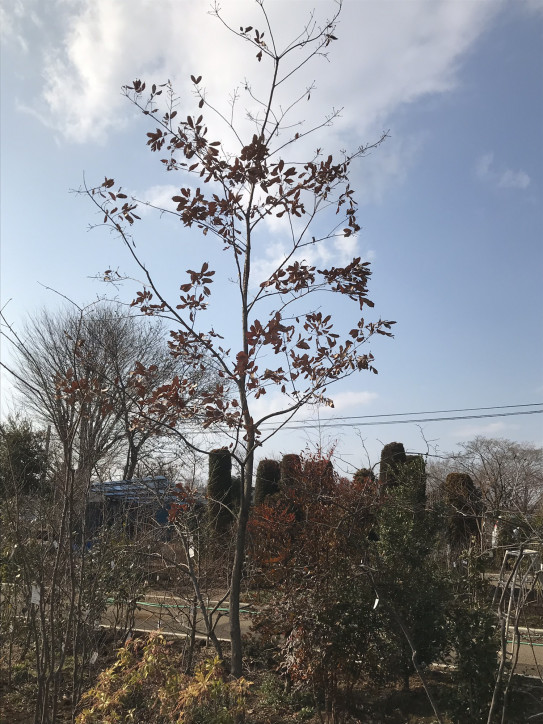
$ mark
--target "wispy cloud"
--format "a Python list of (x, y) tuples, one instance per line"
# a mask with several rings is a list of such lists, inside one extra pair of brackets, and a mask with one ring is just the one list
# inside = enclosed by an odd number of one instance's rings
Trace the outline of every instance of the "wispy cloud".
[(543, 0), (523, 0), (526, 7), (528, 11), (538, 13), (543, 16)]
[(493, 163), (494, 153), (486, 153), (479, 157), (477, 160), (475, 168), (477, 176), (481, 179), (487, 179), (491, 174), (491, 167)]
[(358, 240), (357, 235), (352, 235), (348, 237), (339, 237), (335, 239), (333, 244), (336, 258), (335, 262), (344, 265), (350, 262), (356, 256), (358, 249)]
[[(318, 244), (304, 247), (295, 252), (289, 260), (289, 264), (297, 261), (316, 266), (339, 262), (341, 260), (345, 260), (347, 247), (341, 247), (341, 241), (336, 240), (333, 244), (322, 242)], [(253, 282), (258, 286), (262, 282), (268, 279), (271, 275), (285, 259), (292, 248), (282, 241), (272, 242), (268, 244), (264, 255), (257, 257), (252, 265)], [(356, 249), (356, 242), (349, 248)]]
[[(179, 96), (180, 108), (192, 110), (190, 73), (202, 74), (208, 98), (226, 115), (230, 115), (229, 97), (238, 88), (237, 120), (247, 130), (246, 110), (258, 113), (258, 106), (245, 90), (246, 79), (257, 96), (264, 88), (269, 67), (255, 60), (253, 49), (228, 36), (228, 31), (198, 3), (161, 0), (159, 13), (149, 0), (133, 0), (129, 3), (99, 0), (59, 0), (46, 6), (35, 0), (14, 0), (2, 12), (2, 23), (20, 38), (20, 47), (30, 46), (41, 64), (43, 87), (39, 98), (22, 98), (18, 104), (71, 142), (106, 142), (112, 134), (128, 126), (134, 113), (118, 89), (136, 77), (160, 84), (170, 77)], [(317, 80), (310, 104), (303, 100), (288, 118), (289, 123), (303, 122), (302, 130), (320, 122), (332, 108), (343, 108), (337, 124), (303, 140), (302, 154), (311, 153), (323, 142), (327, 149), (350, 148), (377, 140), (382, 130), (389, 128), (394, 112), (427, 96), (449, 93), (459, 86), (464, 57), (506, 2), (451, 2), (447, 0), (412, 0), (394, 4), (394, 23), (390, 22), (390, 4), (375, 2), (346, 3), (336, 33), (340, 40), (330, 47), (330, 63), (318, 61), (303, 67), (294, 87), (289, 80), (278, 89), (277, 101), (287, 107), (295, 93)], [(377, 153), (364, 160), (355, 179), (360, 203), (379, 201), (393, 184), (402, 183), (422, 140), (391, 136)], [(267, 7), (281, 45), (291, 40), (292, 28), (302, 27), (315, 3), (306, 0), (293, 3), (273, 2)], [(253, 0), (223, 0), (221, 10), (234, 28), (241, 24), (259, 26), (259, 8)], [(523, 170), (504, 169), (491, 177), (495, 184), (505, 188), (526, 188), (531, 180)], [(323, 22), (333, 3), (316, 3), (317, 22)], [(212, 116), (205, 117), (213, 136), (216, 128)], [(35, 28), (41, 23), (44, 29), (35, 40)]]
[(485, 423), (475, 423), (459, 427), (456, 431), (452, 433), (452, 436), (458, 438), (467, 438), (479, 435), (483, 435), (494, 436), (516, 428), (517, 426), (513, 424), (508, 424), (501, 421), (495, 421), (497, 422)]
[(172, 197), (179, 194), (179, 186), (171, 184), (162, 184), (153, 186), (141, 192), (136, 192), (131, 195), (140, 202), (137, 212), (140, 216), (152, 211), (154, 206), (157, 210), (173, 211), (177, 208), (177, 204), (172, 201)]
[[(367, 391), (353, 391), (331, 392), (330, 397), (334, 403), (334, 408), (319, 406), (321, 419), (333, 417), (342, 412), (356, 410), (369, 405), (379, 397), (378, 393)], [(252, 413), (255, 420), (279, 409), (288, 407), (291, 399), (281, 394), (273, 389), (270, 393), (252, 401)], [(294, 420), (298, 421), (302, 419), (318, 419), (318, 414), (315, 405), (308, 405), (297, 412)], [(282, 422), (285, 418), (280, 418)]]
[(334, 411), (335, 413), (353, 409), (368, 405), (377, 399), (378, 399), (378, 393), (367, 391), (343, 391), (345, 392), (333, 393), (331, 394), (334, 404)]
[(501, 174), (498, 181), (498, 186), (505, 188), (513, 188), (526, 189), (530, 184), (530, 177), (526, 172), (521, 170), (517, 171), (513, 171), (508, 169)]
[[(258, 399), (252, 399), (251, 404), (251, 413), (255, 422), (266, 416), (278, 410), (288, 408), (293, 402), (289, 396), (281, 394), (278, 390), (273, 389), (267, 394), (262, 396)], [(271, 420), (266, 427), (268, 431), (266, 435), (270, 432), (274, 425), (279, 425), (287, 419), (287, 416), (280, 416)], [(303, 411), (298, 411), (293, 419), (299, 419), (300, 414), (307, 414), (307, 408), (304, 408)]]
[[(221, 99), (237, 86), (243, 90), (245, 76), (254, 69), (261, 77), (266, 64), (257, 64), (251, 48), (231, 40), (221, 24), (204, 12), (201, 3), (181, 3), (177, 0), (161, 0), (159, 13), (147, 0), (112, 3), (108, 0), (81, 0), (69, 3), (59, 2), (40, 9), (42, 23), (57, 30), (55, 42), (40, 48), (44, 63), (44, 117), (70, 140), (84, 142), (105, 137), (111, 130), (121, 126), (128, 116), (118, 87), (138, 76), (152, 81), (187, 79), (190, 73), (201, 73), (213, 99)], [(394, 110), (430, 94), (447, 92), (457, 85), (461, 58), (503, 3), (453, 3), (442, 0), (415, 0), (394, 5), (394, 23), (390, 22), (389, 3), (346, 3), (337, 32), (341, 42), (331, 47), (331, 63), (307, 66), (298, 80), (303, 87), (318, 77), (317, 90), (312, 96), (311, 117), (320, 118), (333, 107), (347, 106), (342, 115), (344, 128), (356, 135), (357, 143), (368, 141)], [(292, 28), (302, 27), (315, 3), (302, 0), (296, 3), (271, 3), (268, 9), (281, 43), (289, 42)], [(234, 27), (247, 21), (259, 27), (258, 7), (249, 0), (226, 0), (221, 4), (224, 15)], [(332, 4), (317, 4), (317, 22), (323, 22)], [(242, 92), (240, 118), (251, 101)], [(285, 100), (293, 95), (286, 83)], [(228, 48), (228, 62), (224, 62), (226, 44)], [(18, 29), (23, 33), (24, 25), (18, 22)], [(258, 76), (253, 89), (259, 90)], [(15, 9), (23, 4), (18, 0)]]
[(529, 175), (525, 171), (500, 168), (495, 164), (494, 153), (490, 152), (482, 155), (478, 158), (475, 167), (477, 177), (483, 181), (488, 182), (501, 188), (526, 189), (530, 184), (531, 180)]
[(0, 4), (0, 37), (4, 43), (16, 43), (22, 52), (27, 54), (29, 49), (28, 33), (32, 26), (39, 29), (42, 23), (38, 15), (32, 5), (34, 4), (33, 0), (28, 0), (26, 3), (21, 0), (11, 0), (8, 8), (8, 3)]
[(423, 143), (423, 136), (398, 137), (392, 136), (380, 147), (378, 151), (361, 160), (359, 165), (355, 167), (357, 196), (361, 204), (380, 203), (384, 200), (391, 187), (399, 186), (404, 183), (412, 166), (421, 150)]

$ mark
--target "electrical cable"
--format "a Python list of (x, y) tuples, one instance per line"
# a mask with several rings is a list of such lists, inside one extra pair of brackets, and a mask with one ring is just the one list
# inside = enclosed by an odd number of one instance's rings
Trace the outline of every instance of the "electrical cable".
[(456, 412), (471, 412), (487, 410), (502, 409), (507, 409), (523, 407), (543, 406), (543, 403), (525, 403), (527, 404), (513, 405), (508, 405), (484, 407), (451, 409), (443, 410), (436, 410), (400, 413), (390, 413), (356, 416), (339, 416), (329, 419), (340, 420), (361, 419), (381, 417), (394, 417), (411, 415), (434, 414), (446, 414)]
[[(391, 417), (399, 417), (417, 415), (437, 415), (461, 412), (472, 412), (492, 410), (498, 410), (529, 407), (543, 407), (543, 403), (524, 403), (526, 404), (508, 405), (499, 405), (487, 407), (463, 408), (440, 410), (431, 410), (396, 413), (388, 413), (367, 415), (349, 416), (339, 416), (321, 419), (320, 423), (352, 420), (361, 420)], [(314, 424), (314, 420), (306, 420), (304, 421), (296, 421), (296, 425)], [(265, 426), (270, 423), (262, 423)], [(517, 415), (523, 413), (513, 413)]]
[(317, 429), (321, 428), (352, 427), (393, 424), (414, 424), (422, 422), (434, 422), (490, 418), (534, 414), (543, 414), (543, 410), (525, 410), (513, 412), (458, 416), (419, 418), (395, 420), (376, 420), (361, 422), (337, 422), (334, 420), (342, 418), (333, 418), (319, 422), (307, 421), (293, 425), (288, 424), (282, 427), (281, 430)]
[[(543, 407), (543, 403), (526, 403), (515, 405), (499, 405), (487, 407), (464, 408), (414, 412), (388, 413), (354, 416), (340, 416), (328, 418), (323, 418), (318, 421), (305, 419), (286, 424), (279, 429), (285, 430), (316, 429), (320, 428), (351, 427), (391, 424), (415, 424), (421, 422), (431, 422), (465, 420), (513, 416), (543, 413), (543, 409), (529, 410), (517, 410), (509, 412), (499, 412), (476, 415), (464, 415), (441, 417), (434, 417), (385, 420), (376, 418), (404, 417), (410, 415), (441, 415), (456, 412), (466, 412), (492, 410), (510, 410), (514, 408)], [(186, 427), (197, 429), (200, 416), (185, 421)], [(270, 422), (265, 422), (259, 427), (264, 431), (279, 426)]]

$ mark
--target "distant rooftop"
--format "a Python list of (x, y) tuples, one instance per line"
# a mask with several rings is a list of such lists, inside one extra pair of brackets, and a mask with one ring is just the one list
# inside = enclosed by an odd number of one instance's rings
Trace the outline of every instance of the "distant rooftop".
[(152, 476), (139, 479), (110, 481), (103, 481), (91, 483), (90, 490), (90, 497), (103, 496), (106, 498), (119, 498), (127, 501), (132, 500), (139, 500), (172, 494), (175, 486), (164, 476)]

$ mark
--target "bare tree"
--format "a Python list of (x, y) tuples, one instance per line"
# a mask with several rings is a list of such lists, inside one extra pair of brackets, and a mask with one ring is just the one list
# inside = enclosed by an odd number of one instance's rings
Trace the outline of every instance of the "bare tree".
[[(137, 374), (136, 363), (146, 366), (148, 384), (156, 387), (176, 375), (187, 373), (182, 360), (171, 355), (167, 346), (164, 328), (156, 319), (153, 323), (129, 313), (119, 305), (101, 302), (81, 309), (73, 305), (55, 313), (45, 310), (29, 320), (21, 335), (5, 323), (2, 334), (11, 342), (16, 354), (16, 364), (12, 371), (20, 397), (28, 412), (47, 425), (51, 424), (65, 456), (70, 448), (80, 487), (83, 491), (100, 463), (126, 480), (132, 478), (145, 449), (164, 432), (156, 422), (141, 420), (138, 404), (142, 383)], [(211, 376), (208, 372), (191, 370), (191, 384), (199, 390)]]
[(469, 475), (481, 495), (487, 514), (496, 518), (503, 513), (519, 513), (527, 516), (535, 511), (543, 496), (543, 449), (530, 443), (520, 443), (506, 439), (477, 436), (473, 440), (459, 443), (460, 451), (451, 453), (440, 462), (431, 466), (431, 475), (436, 483), (444, 483), (448, 473), (455, 472)]

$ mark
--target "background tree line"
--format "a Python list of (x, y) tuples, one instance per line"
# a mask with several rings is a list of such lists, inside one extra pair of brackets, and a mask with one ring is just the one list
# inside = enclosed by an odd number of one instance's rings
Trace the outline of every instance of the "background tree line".
[[(104, 638), (99, 627), (109, 602), (113, 600), (111, 633), (114, 639), (122, 641), (132, 627), (136, 601), (149, 577), (148, 559), (141, 552), (151, 553), (156, 534), (151, 530), (137, 541), (130, 539), (125, 514), (96, 531), (90, 524), (88, 505), (91, 481), (167, 473), (194, 476), (194, 461), (185, 447), (171, 445), (171, 431), (142, 415), (139, 404), (142, 382), (137, 372), (144, 359), (152, 369), (152, 385), (158, 385), (188, 372), (181, 358), (170, 355), (164, 330), (158, 322), (140, 319), (112, 303), (95, 303), (81, 310), (73, 305), (55, 314), (45, 311), (30, 320), (21, 334), (3, 320), (2, 335), (11, 345), (15, 361), (9, 369), (17, 390), (16, 413), (0, 425), (1, 564), (0, 569), (1, 589), (2, 647), (8, 657), (8, 687), (12, 682), (12, 669), (32, 655), (36, 680), (34, 721), (44, 723), (57, 721), (61, 693), (76, 705)], [(190, 373), (195, 397), (202, 394), (213, 374), (212, 368)], [(74, 673), (66, 695), (65, 668), (69, 664)]]

